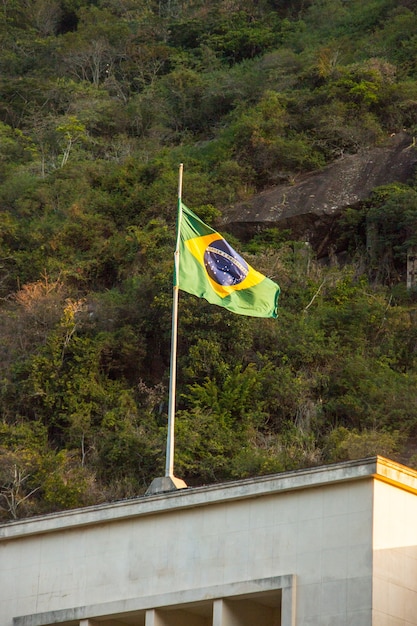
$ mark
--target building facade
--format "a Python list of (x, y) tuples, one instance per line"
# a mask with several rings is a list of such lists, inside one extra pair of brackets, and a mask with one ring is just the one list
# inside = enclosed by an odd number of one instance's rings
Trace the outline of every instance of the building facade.
[(417, 626), (417, 472), (380, 457), (204, 487), (191, 488), (8, 523), (0, 526), (0, 626)]

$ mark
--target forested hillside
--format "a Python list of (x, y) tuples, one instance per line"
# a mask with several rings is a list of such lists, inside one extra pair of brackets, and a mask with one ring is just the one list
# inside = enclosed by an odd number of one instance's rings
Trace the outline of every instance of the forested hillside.
[[(411, 0), (2, 0), (0, 14), (0, 519), (9, 519), (143, 494), (153, 478), (164, 474), (178, 165), (184, 163), (183, 201), (205, 221), (217, 229), (229, 207), (279, 183), (290, 183), (298, 175), (319, 169), (339, 157), (378, 145), (392, 134), (405, 129), (413, 138), (417, 133), (417, 6)], [(223, 233), (254, 267), (281, 285), (278, 320), (239, 316), (182, 292), (180, 298), (175, 473), (191, 486), (378, 454), (417, 466), (417, 298), (414, 289), (406, 289), (406, 255), (417, 243), (417, 180), (378, 187), (362, 205), (346, 210), (341, 225), (347, 257), (318, 262), (313, 251), (286, 230), (262, 229), (248, 242)]]

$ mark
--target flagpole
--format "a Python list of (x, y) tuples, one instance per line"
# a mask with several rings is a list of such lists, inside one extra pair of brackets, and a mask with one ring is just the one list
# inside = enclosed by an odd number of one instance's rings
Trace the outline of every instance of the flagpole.
[(183, 164), (181, 163), (179, 167), (178, 194), (177, 217), (177, 235), (174, 256), (173, 302), (172, 307), (171, 340), (170, 370), (169, 385), (168, 422), (166, 450), (166, 455), (165, 476), (154, 479), (146, 492), (146, 495), (153, 495), (188, 487), (184, 481), (174, 476), (174, 443), (176, 387), (177, 353), (178, 302), (179, 298), (179, 283), (180, 243), (182, 208), (182, 188)]
[(178, 308), (179, 292), (179, 260), (180, 231), (182, 208), (181, 209), (182, 191), (183, 163), (181, 163), (179, 167), (177, 216), (177, 235), (176, 246), (174, 254), (174, 275), (173, 294), (172, 317), (171, 340), (170, 370), (169, 393), (168, 418), (168, 426), (166, 456), (165, 477), (174, 477), (174, 440), (176, 389), (177, 349)]

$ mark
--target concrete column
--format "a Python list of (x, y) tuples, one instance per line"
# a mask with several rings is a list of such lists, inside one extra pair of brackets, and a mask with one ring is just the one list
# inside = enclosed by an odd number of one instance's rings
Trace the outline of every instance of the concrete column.
[(232, 613), (224, 600), (215, 600), (213, 603), (213, 626), (239, 626), (234, 615)]
[(150, 609), (152, 610), (147, 610), (145, 616), (145, 626), (162, 626), (162, 622), (159, 618), (155, 609)]
[[(223, 602), (223, 609), (222, 618), (223, 616), (222, 626), (248, 626), (248, 622), (247, 620), (248, 616), (244, 609), (241, 602), (237, 601), (233, 601), (233, 604), (229, 603), (227, 600)], [(252, 623), (264, 624), (264, 626), (270, 626), (270, 624), (260, 621), (258, 622), (254, 622)]]
[(200, 616), (188, 611), (180, 609), (168, 610), (156, 610), (152, 609), (147, 611), (145, 617), (145, 626), (211, 626), (207, 618)]
[(223, 611), (224, 601), (221, 599), (213, 601), (213, 615), (212, 626), (223, 626)]
[(282, 591), (281, 612), (281, 626), (296, 626), (296, 577), (294, 574), (292, 577), (292, 583), (287, 587), (283, 587)]
[(251, 626), (255, 625), (272, 626), (281, 626), (280, 613), (279, 607), (275, 608), (258, 603), (248, 599), (236, 600), (216, 600), (213, 605), (213, 626)]

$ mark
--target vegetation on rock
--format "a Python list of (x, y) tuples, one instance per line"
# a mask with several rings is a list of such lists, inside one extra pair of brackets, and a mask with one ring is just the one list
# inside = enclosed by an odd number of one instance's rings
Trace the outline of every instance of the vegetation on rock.
[[(370, 147), (403, 128), (415, 135), (417, 91), (417, 8), (408, 0), (260, 0), (212, 0), (209, 5), (201, 0), (4, 0), (0, 8), (0, 407), (0, 519), (4, 520), (141, 494), (164, 467), (170, 346), (172, 281), (178, 163), (185, 163), (183, 200), (207, 222), (216, 225), (229, 206), (301, 173), (318, 169), (340, 156)], [(191, 484), (228, 480), (380, 453), (417, 466), (417, 303), (415, 290), (406, 288), (406, 253), (416, 245), (417, 181), (377, 188), (364, 204), (347, 210), (343, 218), (344, 243), (350, 258), (319, 263), (311, 250), (286, 231), (262, 228), (250, 242), (232, 241), (252, 265), (282, 285), (279, 320), (262, 320), (237, 316), (183, 293), (180, 297), (176, 473)]]

